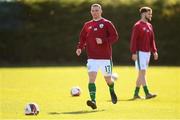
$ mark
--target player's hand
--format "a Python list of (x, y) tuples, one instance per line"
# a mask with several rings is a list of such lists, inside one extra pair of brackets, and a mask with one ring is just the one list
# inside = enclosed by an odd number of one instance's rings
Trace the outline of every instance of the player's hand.
[(76, 53), (78, 57), (81, 53), (81, 49), (77, 49), (76, 52)]
[(154, 60), (158, 60), (158, 53), (156, 51), (154, 54), (153, 52), (154, 58)]
[(98, 44), (102, 44), (102, 39), (100, 38), (96, 38), (96, 43)]
[(137, 54), (132, 54), (132, 60), (135, 61), (137, 60)]

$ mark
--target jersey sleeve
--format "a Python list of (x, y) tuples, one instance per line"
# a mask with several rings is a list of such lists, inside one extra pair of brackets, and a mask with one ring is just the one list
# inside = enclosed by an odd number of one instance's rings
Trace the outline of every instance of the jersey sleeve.
[(84, 49), (85, 48), (86, 40), (86, 33), (87, 35), (86, 29), (86, 25), (85, 23), (80, 33), (79, 37), (79, 41), (77, 47), (77, 49)]
[(132, 29), (131, 38), (130, 46), (130, 50), (132, 54), (135, 54), (137, 50), (137, 42), (138, 38), (139, 30), (137, 25), (134, 25)]
[(154, 32), (152, 27), (151, 25), (152, 31), (152, 36), (150, 44), (150, 48), (151, 52), (156, 53), (154, 52), (158, 52), (157, 51), (155, 40), (155, 37)]
[(115, 43), (117, 40), (118, 42), (119, 36), (115, 27), (111, 22), (107, 22), (107, 28), (108, 36), (106, 41), (107, 41), (111, 44)]

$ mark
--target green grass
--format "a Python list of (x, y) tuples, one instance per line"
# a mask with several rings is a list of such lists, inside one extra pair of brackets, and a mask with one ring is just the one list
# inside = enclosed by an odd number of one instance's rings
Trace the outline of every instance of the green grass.
[[(119, 73), (119, 79), (115, 83), (115, 88), (119, 99), (118, 103), (114, 105), (110, 102), (110, 98), (107, 86), (100, 71), (96, 80), (97, 89), (97, 102), (98, 110), (92, 110), (86, 106), (86, 101), (89, 97), (87, 86), (88, 80), (87, 71), (85, 67), (53, 67), (31, 68), (0, 68), (0, 119), (42, 119), (40, 120), (49, 119), (56, 119), (63, 120), (72, 119), (74, 120), (79, 119), (84, 120), (89, 119), (93, 120), (108, 119), (108, 120), (113, 119), (123, 120), (134, 119), (168, 119), (166, 120), (175, 119), (180, 119), (180, 67), (150, 67), (147, 74), (148, 82), (149, 87), (151, 91), (158, 94), (157, 98), (149, 100), (127, 101), (132, 97), (135, 85), (136, 71), (134, 67), (128, 67), (116, 66), (113, 71)], [(29, 102), (35, 102), (39, 105), (40, 109), (40, 114), (36, 116), (24, 116), (24, 106)], [(70, 97), (70, 91), (71, 87), (77, 85), (81, 87), (82, 93), (80, 97)], [(142, 89), (140, 95), (144, 96)]]

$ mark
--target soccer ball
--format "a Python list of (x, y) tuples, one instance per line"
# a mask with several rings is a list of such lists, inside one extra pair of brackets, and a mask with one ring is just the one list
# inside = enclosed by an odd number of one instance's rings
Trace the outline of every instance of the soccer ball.
[(28, 103), (27, 105), (26, 103), (25, 110), (25, 115), (38, 115), (39, 113), (39, 108), (37, 104), (35, 103)]
[(79, 86), (74, 86), (76, 87), (72, 87), (71, 90), (71, 96), (80, 96), (81, 92), (81, 90)]
[(119, 76), (118, 75), (117, 73), (112, 73), (111, 77), (113, 80), (117, 80)]

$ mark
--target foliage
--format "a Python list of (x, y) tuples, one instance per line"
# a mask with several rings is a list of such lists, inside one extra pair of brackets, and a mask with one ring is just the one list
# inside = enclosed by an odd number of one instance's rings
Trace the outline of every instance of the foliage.
[[(73, 2), (73, 0), (25, 0), (18, 0), (15, 2), (0, 2), (0, 37), (1, 35), (0, 44), (0, 65), (54, 65), (77, 64), (83, 64), (86, 60), (85, 52), (79, 59), (75, 54), (76, 45), (78, 40), (79, 33), (83, 25), (83, 23), (91, 19), (89, 12), (90, 4), (94, 2), (95, 0), (90, 1), (80, 0)], [(159, 0), (152, 2), (141, 0), (133, 0), (133, 2), (130, 0), (125, 1), (123, 0), (115, 0), (111, 2), (107, 0), (102, 1), (98, 0), (99, 3), (103, 4), (103, 16), (114, 23), (120, 35), (120, 40), (113, 48), (113, 60), (115, 64), (131, 64), (129, 48), (131, 29), (134, 23), (139, 19), (138, 10), (140, 6), (147, 5), (151, 6), (153, 9), (153, 19), (152, 23), (155, 31), (157, 44), (159, 51), (160, 58), (158, 63), (153, 63), (160, 65), (180, 65), (180, 57), (176, 53), (180, 50), (179, 46), (179, 34), (178, 36), (180, 25), (180, 4), (178, 0), (165, 1)]]

